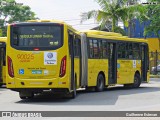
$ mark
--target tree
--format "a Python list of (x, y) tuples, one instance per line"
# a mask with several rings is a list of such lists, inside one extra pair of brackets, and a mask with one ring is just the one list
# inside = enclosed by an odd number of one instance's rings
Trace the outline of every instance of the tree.
[(122, 0), (120, 3), (120, 0), (111, 0), (113, 1), (107, 0), (95, 0), (100, 6), (102, 10), (93, 10), (88, 12), (82, 13), (81, 18), (81, 22), (85, 21), (86, 20), (91, 18), (95, 18), (97, 21), (98, 22), (101, 24), (101, 27), (106, 26), (104, 25), (109, 24), (111, 23), (112, 25), (112, 30), (110, 31), (114, 32), (115, 30), (115, 28), (119, 18), (119, 16), (123, 16), (122, 10), (121, 7), (123, 7), (124, 3)]
[(138, 19), (136, 18), (140, 16), (143, 14), (143, 10), (142, 7), (143, 9), (142, 4), (141, 6), (138, 2), (141, 0), (127, 0), (127, 3), (128, 9), (125, 11), (127, 15), (126, 15), (124, 19), (126, 20), (124, 23), (125, 27), (129, 28), (128, 29), (128, 33), (127, 33), (129, 37), (133, 37), (132, 34), (132, 30), (133, 30), (135, 26), (134, 19)]
[[(141, 15), (138, 13), (138, 9), (140, 9), (141, 5), (136, 5), (128, 6), (131, 4), (131, 0), (94, 0), (100, 5), (101, 9), (102, 10), (93, 10), (88, 12), (82, 13), (81, 18), (81, 22), (85, 21), (86, 20), (91, 18), (95, 18), (100, 24), (102, 27), (102, 28), (107, 24), (112, 24), (112, 32), (117, 32), (121, 31), (121, 33), (124, 33), (123, 30), (116, 24), (120, 21), (122, 21), (126, 27), (129, 27), (129, 21), (135, 17), (136, 16)], [(135, 3), (137, 3), (137, 0), (132, 0), (132, 4)]]
[(3, 32), (3, 36), (6, 36), (6, 25), (13, 22), (21, 22), (32, 19), (36, 19), (35, 17), (35, 13), (30, 10), (32, 9), (28, 6), (23, 5), (22, 3), (18, 3), (14, 0), (0, 0), (0, 30), (1, 28)]
[[(144, 21), (148, 21), (148, 23), (145, 27), (144, 32), (144, 36), (149, 36), (153, 34), (153, 33), (158, 37), (159, 43), (159, 49), (160, 47), (160, 0), (148, 0), (148, 3), (153, 3), (151, 4), (145, 5), (146, 10), (145, 13), (146, 11), (146, 16), (141, 19)], [(155, 3), (157, 4), (152, 4)]]

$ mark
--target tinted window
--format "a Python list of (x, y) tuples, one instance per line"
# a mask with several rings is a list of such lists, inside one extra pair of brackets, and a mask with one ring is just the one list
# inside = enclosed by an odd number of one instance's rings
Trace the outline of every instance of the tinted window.
[(99, 52), (99, 57), (102, 58), (103, 58), (103, 49), (102, 44), (102, 40), (98, 40)]
[(89, 48), (88, 52), (89, 50), (89, 58), (94, 58), (93, 49), (93, 41), (91, 40), (89, 40), (89, 45), (88, 50)]
[(118, 44), (118, 58), (126, 58), (126, 43), (122, 42)]
[(93, 48), (94, 54), (94, 58), (99, 58), (98, 48), (98, 44), (97, 40), (93, 40)]
[(80, 55), (80, 51), (81, 53), (80, 48), (80, 38), (77, 37), (74, 41), (74, 55), (75, 57), (79, 57)]
[(119, 43), (118, 44), (118, 58), (127, 59), (140, 59), (140, 50), (139, 43), (131, 43), (127, 42), (129, 43), (125, 42), (121, 42)]
[(11, 43), (12, 47), (16, 47), (17, 48), (22, 49), (26, 47), (29, 49), (29, 48), (36, 47), (41, 48), (45, 47), (46, 49), (57, 48), (61, 46), (62, 46), (63, 35), (62, 34), (62, 27), (58, 25), (23, 25), (14, 25), (16, 26), (12, 26), (12, 37)]
[(88, 45), (88, 52), (89, 58), (102, 59), (107, 58), (107, 53), (108, 55), (107, 50), (107, 41), (105, 40), (93, 38), (91, 38), (90, 40), (89, 38)]
[(138, 43), (133, 43), (133, 58), (136, 59), (140, 59), (140, 48)]
[(102, 40), (102, 46), (103, 54), (103, 58), (107, 58), (108, 57), (107, 52), (108, 47), (107, 46), (107, 42), (104, 40)]
[(133, 59), (133, 48), (132, 43), (128, 43), (127, 54), (127, 55), (129, 59)]

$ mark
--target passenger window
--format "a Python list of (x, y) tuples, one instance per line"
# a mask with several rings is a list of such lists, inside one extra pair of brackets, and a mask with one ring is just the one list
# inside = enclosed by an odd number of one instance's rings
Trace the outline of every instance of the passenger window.
[(99, 58), (98, 49), (98, 44), (97, 40), (93, 40), (93, 46), (94, 58)]
[(136, 59), (140, 59), (140, 47), (138, 43), (133, 43), (133, 58)]
[(120, 43), (118, 43), (118, 58), (126, 58), (126, 43), (122, 42)]
[(108, 55), (107, 50), (107, 42), (104, 40), (102, 40), (102, 46), (103, 54), (103, 58), (107, 58), (108, 57), (107, 53)]
[(93, 43), (91, 39), (89, 41), (89, 48), (88, 46), (89, 50), (89, 58), (93, 58), (94, 57), (93, 54)]

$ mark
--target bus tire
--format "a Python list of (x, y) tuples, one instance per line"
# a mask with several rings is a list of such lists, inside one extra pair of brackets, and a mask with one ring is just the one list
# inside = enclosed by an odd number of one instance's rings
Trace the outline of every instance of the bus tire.
[(133, 89), (134, 88), (138, 88), (140, 86), (141, 82), (140, 75), (136, 73), (134, 77)]
[(137, 72), (134, 76), (134, 82), (131, 84), (124, 84), (124, 88), (129, 88), (127, 89), (134, 88), (138, 88), (140, 86), (141, 82), (140, 76)]
[(97, 80), (96, 91), (99, 92), (103, 91), (104, 87), (104, 76), (101, 74), (99, 74), (97, 78)]
[(125, 88), (129, 89), (132, 88), (133, 85), (131, 84), (124, 84), (124, 88)]
[(27, 94), (24, 92), (19, 92), (19, 96), (22, 100), (25, 99), (31, 99), (35, 96), (34, 95), (33, 93), (27, 93)]
[(88, 87), (88, 86), (84, 89), (88, 92), (95, 92), (95, 87)]
[(2, 85), (4, 84), (0, 83), (0, 87), (4, 86)]

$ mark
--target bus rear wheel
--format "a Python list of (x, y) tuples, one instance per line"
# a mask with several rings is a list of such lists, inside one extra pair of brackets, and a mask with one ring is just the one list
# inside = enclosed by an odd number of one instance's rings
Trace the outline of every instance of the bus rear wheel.
[(97, 78), (97, 80), (96, 91), (99, 92), (103, 91), (104, 87), (104, 76), (101, 74), (99, 74)]
[(124, 84), (124, 87), (127, 88), (138, 88), (140, 86), (141, 82), (140, 76), (137, 72), (134, 76), (134, 82), (131, 84)]
[(34, 96), (35, 95), (31, 92), (19, 92), (19, 97), (22, 99), (32, 99)]
[(139, 74), (135, 74), (134, 79), (133, 88), (138, 88), (140, 86), (141, 82), (140, 75)]

